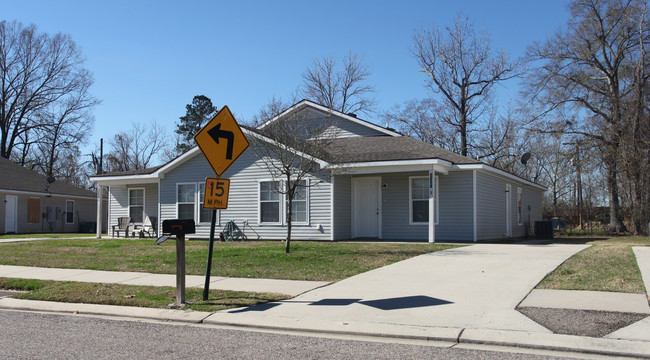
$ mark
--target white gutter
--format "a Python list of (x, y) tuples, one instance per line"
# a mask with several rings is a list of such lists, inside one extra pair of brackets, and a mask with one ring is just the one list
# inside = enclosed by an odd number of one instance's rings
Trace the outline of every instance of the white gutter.
[(97, 197), (93, 196), (88, 196), (72, 195), (56, 193), (44, 192), (38, 192), (26, 191), (7, 189), (0, 189), (0, 192), (12, 194), (25, 195), (41, 196), (50, 197), (62, 198), (71, 199), (89, 199), (93, 200)]

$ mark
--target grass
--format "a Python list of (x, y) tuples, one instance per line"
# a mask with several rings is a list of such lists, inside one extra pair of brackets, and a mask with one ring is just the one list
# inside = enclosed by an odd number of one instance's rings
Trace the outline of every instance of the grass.
[[(215, 242), (211, 275), (216, 276), (327, 281), (338, 281), (351, 276), (415, 256), (426, 253), (447, 249), (456, 246), (424, 243), (403, 244), (387, 243), (342, 243), (293, 241), (291, 254), (285, 254), (282, 242), (257, 241), (253, 242)], [(0, 244), (0, 264), (28, 266), (159, 273), (175, 274), (175, 243), (171, 239), (157, 246), (154, 239), (55, 239), (46, 241)], [(191, 240), (186, 242), (186, 274), (205, 275), (208, 241)]]
[[(171, 287), (138, 286), (128, 285), (86, 283), (80, 282), (62, 282), (27, 279), (16, 279), (0, 278), (0, 288), (4, 289), (28, 291), (12, 297), (22, 299), (75, 303), (83, 303), (126, 306), (157, 308), (167, 308), (176, 301), (176, 295), (175, 288)], [(233, 291), (211, 290), (206, 301), (202, 300), (203, 290), (196, 288), (186, 288), (186, 294), (187, 304), (183, 308), (199, 311), (207, 311), (212, 312), (226, 309), (259, 304), (287, 299), (288, 296), (280, 294)]]
[(591, 246), (571, 257), (542, 281), (537, 288), (542, 289), (584, 290), (634, 293), (647, 293), (631, 246), (650, 246), (650, 239), (646, 237), (595, 237), (564, 237), (555, 239), (554, 244), (587, 244)]

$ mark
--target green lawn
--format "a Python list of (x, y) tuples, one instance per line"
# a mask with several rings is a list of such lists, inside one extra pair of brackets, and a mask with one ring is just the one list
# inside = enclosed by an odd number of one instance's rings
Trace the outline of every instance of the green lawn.
[(646, 237), (564, 237), (555, 239), (554, 244), (586, 244), (593, 245), (570, 258), (542, 281), (537, 288), (542, 289), (585, 290), (636, 293), (647, 293), (631, 246), (650, 246), (650, 239)]
[[(331, 281), (336, 281), (421, 254), (447, 249), (455, 246), (423, 243), (402, 244), (374, 243), (307, 242), (293, 241), (291, 254), (285, 254), (283, 243), (266, 241), (252, 242), (214, 242), (212, 276)], [(58, 239), (45, 241), (0, 244), (0, 264), (28, 266), (161, 273), (175, 274), (175, 243), (172, 239), (158, 246), (153, 239)], [(208, 241), (191, 240), (186, 242), (186, 274), (205, 275)]]
[[(23, 299), (75, 303), (82, 303), (159, 308), (167, 308), (176, 301), (176, 289), (171, 287), (137, 286), (129, 285), (47, 281), (28, 279), (16, 279), (0, 278), (0, 289), (22, 290), (27, 292), (12, 296), (18, 299)], [(187, 288), (185, 292), (187, 303), (183, 308), (199, 311), (218, 311), (230, 308), (255, 305), (290, 298), (281, 294), (245, 292), (236, 291), (210, 290), (208, 300), (202, 301), (203, 290), (196, 288)]]

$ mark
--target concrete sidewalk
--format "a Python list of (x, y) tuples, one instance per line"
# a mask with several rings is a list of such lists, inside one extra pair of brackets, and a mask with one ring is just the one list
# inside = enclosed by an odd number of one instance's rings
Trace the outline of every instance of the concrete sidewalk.
[[(113, 283), (131, 285), (169, 286), (176, 287), (176, 276), (172, 274), (158, 274), (135, 272), (123, 272), (71, 269), (45, 268), (33, 267), (0, 265), (0, 277), (64, 281), (71, 281), (105, 283)], [(210, 289), (258, 292), (270, 292), (296, 296), (303, 293), (329, 284), (329, 282), (288, 280), (244, 278), (210, 277)], [(193, 275), (186, 275), (186, 287), (194, 287), (203, 288), (205, 283), (205, 276)]]

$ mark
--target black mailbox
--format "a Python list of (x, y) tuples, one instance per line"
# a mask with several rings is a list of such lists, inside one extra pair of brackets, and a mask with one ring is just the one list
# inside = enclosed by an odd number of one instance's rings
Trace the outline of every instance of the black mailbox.
[(180, 235), (191, 234), (195, 234), (195, 224), (194, 220), (188, 219), (175, 219), (173, 220), (164, 220), (162, 224), (162, 230), (163, 234)]

